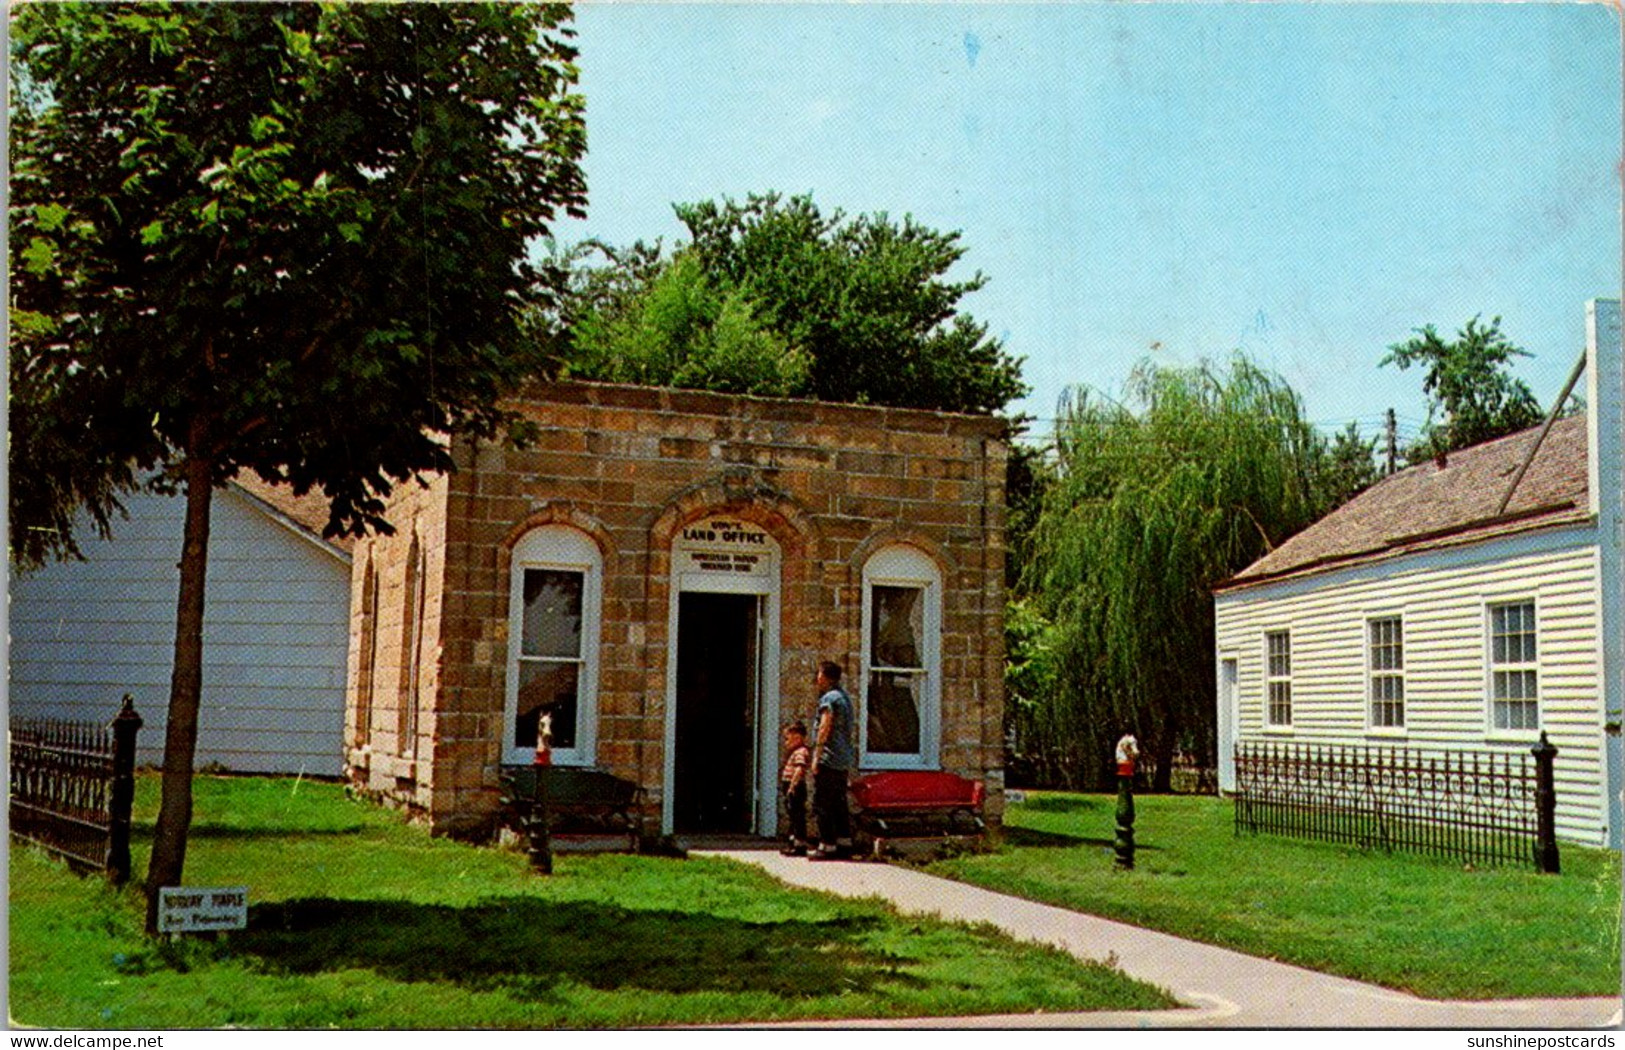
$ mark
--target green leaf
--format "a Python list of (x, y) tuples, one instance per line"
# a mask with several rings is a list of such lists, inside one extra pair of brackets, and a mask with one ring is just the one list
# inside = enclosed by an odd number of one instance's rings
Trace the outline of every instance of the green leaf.
[(34, 237), (22, 253), (24, 269), (31, 274), (41, 276), (51, 271), (54, 266), (56, 254), (55, 248), (52, 242), (42, 237)]
[(360, 243), (362, 239), (362, 227), (359, 223), (348, 222), (338, 224), (338, 229), (342, 237), (346, 240), (352, 243)]
[(68, 208), (59, 204), (42, 204), (35, 207), (35, 216), (37, 225), (42, 232), (51, 232), (60, 228), (69, 213)]
[(149, 246), (155, 245), (163, 239), (164, 233), (164, 223), (160, 220), (155, 220), (141, 229), (140, 236), (143, 244)]
[(250, 127), (251, 137), (256, 141), (262, 141), (285, 131), (285, 125), (275, 117), (267, 115), (262, 115), (253, 120)]

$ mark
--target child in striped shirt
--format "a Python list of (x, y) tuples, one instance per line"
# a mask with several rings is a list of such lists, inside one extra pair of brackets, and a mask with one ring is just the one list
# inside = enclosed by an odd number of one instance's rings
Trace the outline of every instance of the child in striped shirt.
[(807, 774), (812, 754), (806, 742), (807, 730), (805, 724), (798, 721), (784, 728), (784, 739), (787, 755), (781, 775), (780, 787), (788, 816), (789, 842), (781, 852), (787, 856), (807, 856)]

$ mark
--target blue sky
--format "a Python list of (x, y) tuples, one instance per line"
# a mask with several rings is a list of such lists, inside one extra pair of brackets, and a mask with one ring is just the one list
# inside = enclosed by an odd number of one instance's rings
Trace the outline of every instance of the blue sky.
[(1068, 385), (1118, 392), (1134, 362), (1224, 359), (1238, 347), (1285, 377), (1304, 397), (1310, 419), (1332, 429), (1353, 418), (1373, 433), (1390, 406), (1411, 434), (1426, 415), (1419, 373), (1377, 367), (1386, 347), (1426, 322), (1452, 332), (1474, 314), (1500, 315), (1509, 337), (1537, 355), (1515, 369), (1545, 402), (1554, 397), (1583, 345), (1585, 299), (1620, 294), (1620, 25), (1608, 7), (1572, 4), (1091, 4), (681, 5), (597, 2), (577, 8), (582, 86), (588, 104), (590, 217), (559, 226), (560, 240), (681, 238), (671, 203), (760, 191), (810, 192), (825, 211), (908, 213), (939, 229), (963, 231), (964, 273), (981, 270), (990, 282), (962, 304), (1022, 357), (1033, 394), (1017, 407), (1045, 420)]

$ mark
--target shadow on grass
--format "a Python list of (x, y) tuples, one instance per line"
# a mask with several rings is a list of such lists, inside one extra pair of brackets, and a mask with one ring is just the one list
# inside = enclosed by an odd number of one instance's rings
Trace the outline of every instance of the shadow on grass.
[[(1107, 837), (1089, 837), (1006, 825), (1001, 832), (1005, 845), (1032, 848), (1046, 848), (1113, 847), (1114, 839)], [(1159, 850), (1157, 846), (1137, 842), (1136, 852), (1151, 852)]]
[[(320, 837), (361, 835), (367, 829), (360, 824), (322, 828), (300, 828), (294, 831), (284, 828), (247, 828), (221, 824), (205, 823), (192, 825), (188, 831), (188, 839), (286, 840), (292, 837)], [(137, 824), (132, 827), (132, 842), (150, 844), (155, 835), (154, 825), (149, 824)]]
[(400, 982), (445, 982), (477, 990), (502, 990), (519, 997), (542, 998), (565, 979), (600, 990), (635, 989), (662, 992), (761, 992), (797, 998), (870, 990), (880, 984), (923, 983), (899, 969), (903, 959), (862, 945), (859, 939), (880, 922), (872, 917), (844, 917), (818, 923), (798, 920), (756, 923), (692, 913), (630, 910), (591, 902), (555, 902), (512, 896), (461, 907), (388, 901), (311, 898), (253, 906), (247, 931), (232, 936), (228, 951), (276, 974), (304, 974), (360, 968)]
[(1114, 811), (1115, 798), (1104, 802), (1093, 799), (1073, 796), (1040, 795), (1029, 796), (1022, 802), (1012, 807), (1035, 812), (1056, 813), (1083, 813), (1098, 812), (1109, 816)]

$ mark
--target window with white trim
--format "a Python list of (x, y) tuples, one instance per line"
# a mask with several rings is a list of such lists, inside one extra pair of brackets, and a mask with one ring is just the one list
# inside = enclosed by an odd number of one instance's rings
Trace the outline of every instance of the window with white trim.
[(425, 550), (414, 529), (407, 562), (404, 590), (406, 604), (403, 615), (400, 689), (397, 710), (397, 740), (398, 756), (405, 758), (415, 758), (417, 754), (419, 717), (421, 665), (426, 594), (427, 559)]
[(1370, 727), (1378, 729), (1399, 729), (1405, 727), (1403, 625), (1401, 616), (1389, 616), (1368, 620), (1368, 690)]
[(1292, 699), (1290, 631), (1266, 631), (1265, 638), (1266, 658), (1266, 684), (1267, 700), (1266, 725), (1288, 728), (1292, 723)]
[(595, 541), (572, 527), (550, 525), (531, 530), (514, 545), (511, 568), (504, 762), (531, 763), (540, 731), (548, 729), (554, 763), (564, 765), (592, 764), (595, 752), (598, 651), (603, 559)]
[(1535, 605), (1533, 600), (1489, 605), (1490, 683), (1491, 726), (1494, 730), (1509, 731), (1538, 730), (1538, 680)]
[(862, 764), (876, 768), (936, 768), (940, 728), (940, 648), (942, 585), (940, 571), (933, 560), (916, 548), (898, 545), (879, 550), (866, 562), (863, 573), (863, 683), (861, 732)]
[(377, 661), (379, 606), (379, 575), (375, 568), (370, 550), (365, 567), (361, 598), (361, 617), (356, 684), (356, 712), (354, 732), (354, 746), (364, 747), (370, 743), (374, 682)]

